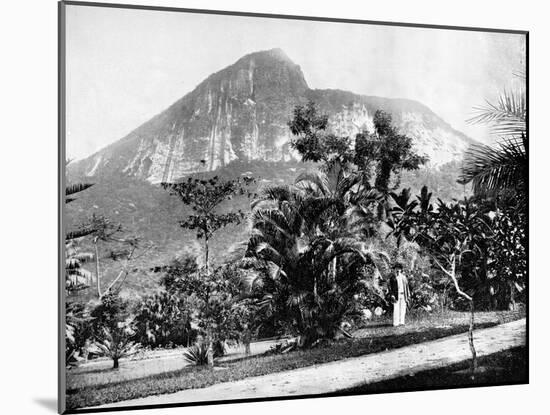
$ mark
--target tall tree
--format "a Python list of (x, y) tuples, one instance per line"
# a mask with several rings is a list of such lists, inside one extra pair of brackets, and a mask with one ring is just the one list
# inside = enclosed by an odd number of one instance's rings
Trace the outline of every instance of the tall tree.
[(193, 213), (178, 223), (182, 228), (196, 231), (196, 238), (204, 240), (205, 268), (209, 273), (209, 242), (215, 232), (231, 224), (238, 224), (244, 219), (245, 215), (241, 210), (223, 213), (219, 212), (220, 205), (225, 201), (237, 195), (252, 195), (246, 188), (254, 182), (253, 178), (248, 177), (226, 180), (222, 180), (218, 175), (209, 179), (205, 178), (194, 178), (190, 177), (185, 181), (174, 183), (162, 183), (162, 186), (172, 194), (178, 196), (184, 204), (191, 207)]
[[(65, 232), (65, 290), (68, 295), (79, 291), (88, 288), (91, 277), (91, 273), (83, 267), (84, 263), (91, 261), (94, 257), (92, 253), (82, 252), (79, 246), (79, 240), (93, 232), (87, 227), (82, 227), (79, 229)], [(66, 361), (66, 365), (77, 363), (82, 359), (79, 354), (83, 346), (77, 333), (78, 329), (87, 322), (84, 308), (78, 303), (67, 301), (66, 306), (65, 339)], [(87, 183), (77, 183), (66, 186), (65, 191), (65, 205), (76, 200), (75, 195), (93, 186), (93, 184)], [(66, 161), (66, 165), (70, 163), (70, 161)]]
[(310, 101), (304, 106), (296, 106), (293, 112), (293, 119), (289, 121), (288, 125), (294, 137), (291, 141), (291, 146), (300, 153), (303, 161), (310, 161), (322, 163), (322, 167), (325, 171), (329, 171), (335, 164), (339, 164), (341, 168), (347, 170), (353, 160), (354, 154), (350, 138), (348, 137), (339, 137), (331, 133), (327, 130), (328, 126), (328, 115), (324, 114), (319, 114), (317, 107), (314, 102)]
[(91, 230), (93, 246), (95, 251), (96, 285), (98, 298), (102, 298), (103, 294), (101, 290), (100, 256), (100, 246), (102, 242), (120, 242), (120, 240), (117, 236), (122, 230), (121, 225), (112, 223), (109, 219), (101, 215), (93, 214), (90, 219), (87, 228)]
[[(392, 174), (397, 175), (397, 181), (399, 184), (400, 174), (402, 170), (413, 170), (417, 169), (428, 161), (428, 157), (417, 154), (414, 150), (412, 138), (406, 136), (398, 132), (397, 128), (392, 125), (392, 115), (381, 110), (377, 110), (374, 115), (373, 121), (375, 128), (374, 134), (367, 137), (364, 135), (360, 138), (361, 144), (361, 151), (356, 154), (356, 159), (362, 163), (374, 162), (376, 165), (376, 175), (374, 184), (375, 188), (384, 194), (388, 194), (389, 190), (390, 181)], [(371, 140), (371, 144), (364, 143), (365, 140)]]
[[(79, 246), (79, 240), (93, 232), (89, 227), (84, 226), (79, 229), (69, 231), (65, 233), (65, 271), (66, 289), (68, 293), (76, 292), (89, 286), (90, 274), (83, 266), (84, 263), (91, 261), (94, 257), (92, 253), (82, 252)], [(86, 183), (77, 183), (69, 185), (65, 188), (65, 204), (73, 202), (76, 199), (74, 195), (90, 188), (94, 184)]]
[[(328, 175), (336, 177), (339, 173), (344, 176), (359, 177), (362, 184), (355, 189), (358, 195), (364, 196), (362, 204), (356, 197), (356, 205), (361, 205), (361, 211), (368, 211), (373, 203), (377, 204), (379, 220), (383, 218), (385, 212), (390, 209), (389, 203), (390, 180), (394, 175), (397, 179), (394, 188), (398, 187), (402, 170), (415, 170), (428, 161), (427, 157), (419, 155), (414, 151), (411, 138), (398, 133), (397, 129), (392, 125), (392, 119), (391, 115), (380, 110), (376, 111), (374, 118), (375, 132), (363, 132), (356, 135), (354, 146), (350, 137), (338, 137), (328, 131), (328, 116), (320, 114), (315, 104), (311, 101), (305, 106), (297, 106), (294, 111), (293, 118), (288, 124), (294, 137), (291, 143), (292, 147), (300, 153), (304, 161), (321, 162), (321, 170)], [(375, 175), (374, 187), (370, 182), (374, 171)], [(374, 191), (382, 194), (382, 198), (374, 197)]]

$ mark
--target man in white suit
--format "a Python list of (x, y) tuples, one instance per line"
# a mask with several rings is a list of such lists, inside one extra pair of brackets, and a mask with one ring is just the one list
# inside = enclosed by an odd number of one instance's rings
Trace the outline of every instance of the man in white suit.
[(393, 304), (393, 326), (405, 325), (405, 317), (408, 301), (409, 303), (410, 295), (409, 286), (407, 278), (403, 270), (403, 265), (399, 263), (395, 263), (392, 274), (390, 278), (390, 297)]

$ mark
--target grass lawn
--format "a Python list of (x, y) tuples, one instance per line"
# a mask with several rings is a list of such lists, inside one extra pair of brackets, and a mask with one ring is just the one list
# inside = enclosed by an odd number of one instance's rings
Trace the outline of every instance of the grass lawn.
[[(270, 355), (266, 354), (224, 362), (217, 365), (215, 369), (191, 366), (178, 370), (155, 374), (137, 379), (115, 380), (108, 384), (92, 386), (71, 387), (70, 378), (67, 393), (67, 408), (72, 409), (110, 403), (118, 401), (175, 392), (186, 389), (200, 388), (223, 382), (227, 382), (329, 362), (405, 346), (465, 332), (468, 328), (468, 313), (447, 313), (413, 316), (407, 326), (396, 328), (390, 327), (387, 320), (383, 319), (355, 332), (353, 339), (344, 339), (333, 341), (309, 350), (300, 350), (281, 355)], [(523, 313), (502, 312), (504, 313), (478, 313), (476, 328), (484, 328), (523, 317)], [(105, 373), (116, 373), (115, 370)]]
[(440, 389), (461, 387), (520, 384), (528, 382), (527, 369), (527, 351), (525, 347), (519, 347), (478, 358), (478, 370), (473, 380), (470, 376), (470, 360), (446, 367), (417, 373), (385, 381), (370, 384), (342, 391), (344, 393), (355, 394), (376, 393), (394, 391), (408, 391), (432, 389)]

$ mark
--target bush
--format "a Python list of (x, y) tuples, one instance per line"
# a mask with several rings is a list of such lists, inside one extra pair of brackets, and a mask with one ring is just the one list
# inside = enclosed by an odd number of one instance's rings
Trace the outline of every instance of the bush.
[(110, 292), (102, 297), (90, 313), (91, 321), (90, 327), (92, 331), (92, 335), (95, 339), (102, 338), (104, 331), (104, 327), (112, 331), (116, 330), (120, 322), (125, 320), (129, 315), (129, 303), (121, 298), (117, 293)]
[(182, 345), (187, 346), (196, 340), (196, 331), (191, 328), (191, 320), (192, 308), (189, 303), (179, 296), (165, 292), (160, 292), (146, 298), (137, 307), (135, 320), (137, 333), (136, 338), (142, 345), (151, 347), (152, 349), (161, 347), (168, 348)]
[(412, 309), (423, 309), (427, 311), (431, 311), (434, 309), (439, 308), (439, 295), (434, 283), (434, 278), (424, 272), (414, 271), (409, 276), (410, 299), (409, 306)]
[(243, 324), (250, 319), (246, 302), (241, 301), (241, 292), (237, 281), (227, 273), (227, 267), (221, 267), (208, 274), (204, 269), (193, 273), (184, 272), (173, 274), (167, 287), (168, 293), (185, 301), (192, 312), (192, 320), (196, 325), (200, 335), (211, 340), (216, 346), (218, 354), (222, 354), (224, 349), (218, 345), (227, 342), (236, 342), (240, 341)]

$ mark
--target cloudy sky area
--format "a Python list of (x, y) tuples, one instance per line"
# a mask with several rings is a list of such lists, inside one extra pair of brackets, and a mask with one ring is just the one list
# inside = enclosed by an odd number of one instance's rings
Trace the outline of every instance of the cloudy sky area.
[(457, 129), (478, 140), (490, 141), (487, 127), (466, 124), (474, 107), (484, 103), (485, 99), (494, 100), (502, 89), (513, 87), (518, 81), (512, 73), (521, 71), (525, 64), (524, 36), (518, 35), (352, 24), (241, 17), (75, 6), (67, 6), (67, 157), (82, 158), (119, 139), (193, 89), (209, 75), (233, 63), (244, 55), (255, 51), (280, 47), (296, 63), (300, 65), (310, 88), (338, 88), (361, 94), (413, 99), (422, 102)]

